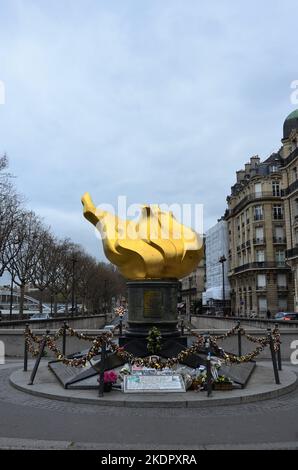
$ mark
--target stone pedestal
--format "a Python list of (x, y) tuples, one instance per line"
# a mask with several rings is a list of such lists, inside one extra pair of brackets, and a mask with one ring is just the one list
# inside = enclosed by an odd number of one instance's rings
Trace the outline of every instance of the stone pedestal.
[(126, 337), (133, 337), (138, 338), (147, 337), (150, 329), (155, 325), (161, 332), (163, 338), (172, 338), (179, 337), (180, 333), (177, 328), (177, 307), (178, 281), (170, 279), (166, 280), (151, 280), (127, 281), (128, 295), (128, 329), (126, 333)]

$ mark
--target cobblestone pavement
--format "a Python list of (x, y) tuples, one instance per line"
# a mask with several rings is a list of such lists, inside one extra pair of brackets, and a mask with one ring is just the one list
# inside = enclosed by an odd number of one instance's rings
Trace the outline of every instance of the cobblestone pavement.
[(107, 407), (92, 405), (70, 403), (33, 396), (14, 389), (8, 382), (9, 374), (21, 365), (12, 364), (0, 369), (0, 422), (6, 424), (0, 426), (0, 437), (56, 440), (78, 442), (105, 443), (106, 447), (119, 444), (119, 448), (129, 445), (133, 448), (138, 445), (167, 446), (173, 447), (177, 446), (216, 445), (283, 442), (298, 442), (298, 390), (275, 399), (239, 405), (194, 408), (190, 409), (184, 408), (135, 408)]

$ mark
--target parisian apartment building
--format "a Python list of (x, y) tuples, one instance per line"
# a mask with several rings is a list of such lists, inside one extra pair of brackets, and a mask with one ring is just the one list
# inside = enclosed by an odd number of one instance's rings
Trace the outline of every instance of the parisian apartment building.
[(231, 311), (237, 315), (249, 315), (263, 317), (268, 315), (272, 316), (279, 311), (298, 311), (298, 109), (290, 114), (284, 122), (281, 148), (262, 162), (258, 156), (251, 157), (244, 167), (236, 172), (236, 180), (227, 199), (228, 208), (225, 215), (227, 225), (228, 247), (228, 276), (230, 285)]

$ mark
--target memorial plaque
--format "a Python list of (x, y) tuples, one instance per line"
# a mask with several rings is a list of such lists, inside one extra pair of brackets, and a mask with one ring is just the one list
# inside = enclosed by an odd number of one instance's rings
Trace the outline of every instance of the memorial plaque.
[(253, 361), (239, 364), (224, 364), (219, 368), (219, 373), (228, 376), (232, 380), (243, 388), (246, 386), (248, 381), (256, 366), (256, 362)]
[(148, 290), (144, 292), (144, 305), (143, 309), (144, 317), (148, 317), (152, 318), (153, 317), (155, 318), (160, 317), (160, 306), (162, 303), (162, 292), (158, 290)]
[(186, 391), (184, 381), (180, 374), (149, 374), (143, 373), (139, 374), (138, 373), (130, 375), (124, 377), (124, 388), (123, 386), (124, 393), (170, 393), (177, 392), (181, 393)]

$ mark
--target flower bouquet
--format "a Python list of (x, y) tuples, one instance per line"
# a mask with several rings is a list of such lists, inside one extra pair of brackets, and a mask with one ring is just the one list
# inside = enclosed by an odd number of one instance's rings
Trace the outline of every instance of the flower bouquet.
[[(117, 378), (118, 378), (117, 373), (112, 370), (108, 371), (105, 371), (104, 374), (104, 392), (109, 392), (112, 390), (112, 386), (115, 382), (116, 384)], [(99, 377), (98, 382), (100, 382), (100, 378)]]
[(213, 382), (213, 386), (214, 390), (224, 391), (228, 391), (233, 389), (233, 383), (230, 378), (227, 377), (223, 375), (219, 375), (217, 379)]

